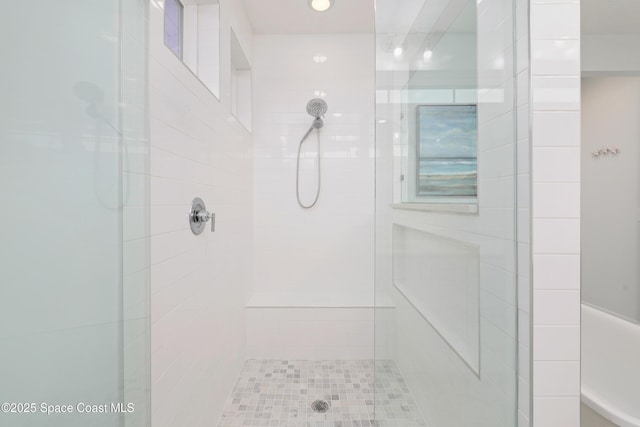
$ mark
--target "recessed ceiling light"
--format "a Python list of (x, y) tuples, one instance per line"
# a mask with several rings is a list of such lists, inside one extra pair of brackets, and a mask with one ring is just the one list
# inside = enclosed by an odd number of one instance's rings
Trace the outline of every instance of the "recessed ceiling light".
[(428, 49), (424, 51), (423, 56), (424, 61), (427, 61), (431, 59), (433, 55), (433, 52), (430, 50)]
[(309, 0), (310, 5), (315, 11), (322, 12), (326, 11), (332, 7), (334, 0)]
[(393, 53), (395, 57), (401, 57), (403, 53), (403, 48), (399, 46), (395, 48), (394, 47)]

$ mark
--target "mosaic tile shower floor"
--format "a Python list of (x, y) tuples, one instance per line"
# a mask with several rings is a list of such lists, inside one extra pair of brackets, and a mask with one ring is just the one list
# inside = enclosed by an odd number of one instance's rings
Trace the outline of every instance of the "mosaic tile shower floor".
[[(344, 361), (340, 360), (322, 361), (248, 360), (226, 404), (217, 427), (270, 426), (291, 427), (413, 427), (426, 425), (404, 380), (392, 361), (379, 361), (374, 364), (372, 360)], [(327, 413), (315, 413), (311, 407), (312, 402), (317, 399), (325, 400), (330, 404)], [(376, 394), (373, 388), (375, 366)], [(378, 418), (374, 422), (374, 409)]]

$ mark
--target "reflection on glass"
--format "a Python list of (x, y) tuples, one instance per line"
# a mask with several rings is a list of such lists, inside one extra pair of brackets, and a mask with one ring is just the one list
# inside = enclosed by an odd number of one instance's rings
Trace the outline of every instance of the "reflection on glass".
[(475, 197), (477, 193), (477, 107), (473, 105), (425, 105), (417, 107), (418, 121), (417, 167), (418, 173), (417, 196), (470, 196)]
[[(401, 372), (424, 419), (390, 425), (465, 427), (473, 426), (510, 427), (517, 425), (518, 403), (518, 366), (527, 366), (526, 348), (518, 360), (518, 330), (516, 228), (516, 109), (513, 68), (515, 50), (511, 17), (514, 11), (512, 0), (484, 1), (480, 11), (475, 0), (434, 2), (401, 0), (377, 0), (376, 9), (377, 70), (376, 75), (376, 229), (376, 301), (393, 300), (393, 311), (378, 305), (375, 311), (376, 361), (392, 361)], [(388, 414), (389, 397), (380, 392), (376, 396), (376, 421), (383, 423)], [(389, 24), (387, 17), (412, 8), (412, 22)], [(394, 54), (399, 31), (403, 33), (403, 55), (398, 59)], [(384, 364), (376, 364), (376, 383), (384, 383)], [(521, 328), (526, 331), (527, 314), (523, 312)], [(527, 383), (519, 384), (526, 393)], [(502, 22), (497, 33), (496, 22)]]

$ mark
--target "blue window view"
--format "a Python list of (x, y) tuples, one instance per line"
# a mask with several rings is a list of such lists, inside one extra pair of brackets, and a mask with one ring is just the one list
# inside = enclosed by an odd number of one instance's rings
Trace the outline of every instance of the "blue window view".
[(182, 59), (182, 48), (183, 44), (182, 40), (183, 12), (183, 6), (179, 0), (165, 0), (164, 21), (164, 39), (165, 43), (178, 57)]
[(417, 107), (418, 124), (417, 171), (416, 196), (458, 196), (473, 197), (477, 196), (477, 105), (424, 105)]

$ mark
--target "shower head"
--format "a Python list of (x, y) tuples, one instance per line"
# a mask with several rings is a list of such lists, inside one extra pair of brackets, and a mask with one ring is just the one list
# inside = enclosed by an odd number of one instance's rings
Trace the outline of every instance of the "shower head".
[(327, 111), (327, 103), (322, 99), (318, 98), (314, 98), (309, 101), (306, 108), (309, 115), (313, 116), (317, 119), (320, 119)]

